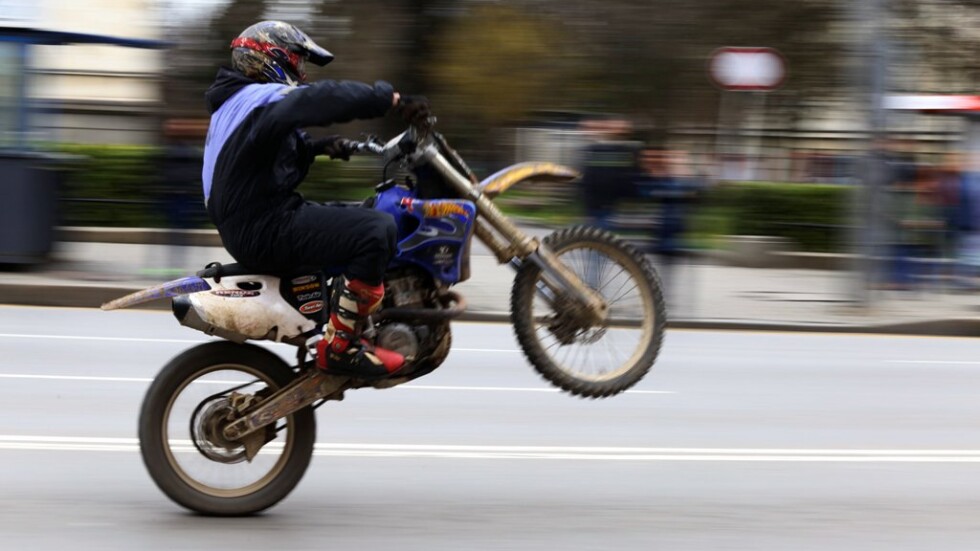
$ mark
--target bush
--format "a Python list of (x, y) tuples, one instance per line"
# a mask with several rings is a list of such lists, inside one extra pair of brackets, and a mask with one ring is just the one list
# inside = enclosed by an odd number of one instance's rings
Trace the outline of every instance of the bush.
[(824, 184), (734, 182), (720, 185), (707, 191), (701, 206), (705, 213), (711, 213), (713, 222), (727, 233), (739, 235), (758, 235), (783, 237), (792, 241), (799, 250), (818, 252), (836, 252), (842, 249), (848, 237), (849, 210), (855, 198), (855, 188), (849, 186)]
[(160, 227), (163, 223), (163, 217), (159, 215), (160, 209), (154, 207), (153, 180), (154, 170), (152, 160), (156, 152), (155, 148), (134, 146), (110, 146), (64, 145), (58, 147), (59, 152), (77, 156), (77, 160), (71, 164), (60, 192), (61, 206), (60, 213), (61, 223), (67, 225), (132, 226)]
[[(730, 234), (778, 236), (792, 240), (800, 250), (822, 252), (841, 250), (847, 238), (849, 206), (853, 203), (855, 189), (847, 186), (822, 184), (730, 182), (705, 190), (701, 199), (692, 209), (688, 232), (689, 241), (696, 246), (712, 246), (717, 236)], [(54, 148), (59, 152), (77, 156), (61, 190), (61, 224), (124, 227), (165, 227), (167, 222), (164, 210), (169, 191), (159, 179), (159, 148), (140, 146), (61, 145)], [(375, 159), (360, 157), (348, 163), (320, 158), (312, 167), (300, 190), (306, 198), (316, 201), (354, 201), (370, 197), (383, 172)], [(576, 201), (557, 203), (544, 186), (524, 186), (505, 196), (502, 206), (509, 214), (556, 225), (567, 224), (581, 218), (581, 205)], [(188, 225), (192, 227), (210, 227), (199, 188), (188, 190), (189, 216)], [(549, 208), (531, 208), (542, 199)]]
[[(200, 183), (191, 190), (175, 190), (161, 182), (158, 161), (161, 150), (155, 146), (81, 145), (69, 144), (54, 147), (58, 152), (75, 156), (60, 192), (60, 224), (66, 225), (125, 227), (165, 227), (167, 202), (178, 191), (187, 195), (187, 225), (191, 227), (211, 227), (205, 211)], [(311, 168), (309, 175), (299, 189), (308, 199), (318, 201), (345, 200), (358, 200), (368, 197), (381, 176), (381, 169), (374, 160), (362, 158), (346, 163), (320, 158)]]

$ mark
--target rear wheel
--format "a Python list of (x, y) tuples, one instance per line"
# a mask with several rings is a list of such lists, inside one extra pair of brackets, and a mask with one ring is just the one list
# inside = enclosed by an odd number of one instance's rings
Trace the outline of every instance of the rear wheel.
[(529, 261), (522, 265), (515, 279), (511, 302), (512, 318), (517, 338), (528, 359), (542, 376), (556, 386), (575, 395), (593, 398), (610, 396), (625, 391), (642, 379), (654, 363), (661, 346), (666, 319), (665, 306), (658, 277), (643, 255), (632, 246), (609, 232), (586, 226), (578, 226), (552, 233), (543, 240), (564, 265), (601, 296), (608, 306), (608, 318), (602, 323), (586, 322), (570, 293), (557, 293), (550, 302), (539, 296), (538, 287), (543, 287), (541, 269)]
[(311, 460), (316, 435), (314, 414), (311, 406), (296, 412), (252, 436), (252, 449), (246, 449), (245, 442), (225, 440), (221, 429), (249, 404), (256, 404), (290, 382), (295, 374), (281, 358), (263, 348), (226, 342), (214, 342), (197, 346), (175, 357), (163, 368), (149, 388), (142, 406), (139, 424), (139, 439), (143, 460), (153, 480), (164, 493), (179, 505), (203, 514), (226, 516), (253, 514), (272, 506), (287, 496), (303, 476)]

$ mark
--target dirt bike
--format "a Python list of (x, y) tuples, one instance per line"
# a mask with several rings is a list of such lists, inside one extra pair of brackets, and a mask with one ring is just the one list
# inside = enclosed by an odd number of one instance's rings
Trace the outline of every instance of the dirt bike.
[[(579, 176), (574, 170), (550, 163), (520, 163), (479, 181), (441, 134), (412, 127), (385, 144), (375, 138), (355, 143), (357, 150), (381, 155), (386, 169), (397, 162), (409, 175), (403, 181), (385, 180), (362, 206), (392, 214), (398, 227), (398, 252), (385, 274), (386, 295), (381, 309), (370, 318), (364, 337), (375, 344), (404, 354), (407, 365), (389, 378), (369, 381), (322, 372), (309, 357), (327, 322), (331, 293), (337, 292), (341, 269), (326, 269), (317, 273), (256, 273), (239, 264), (210, 264), (194, 276), (170, 281), (106, 303), (105, 311), (159, 299), (172, 298), (172, 311), (181, 324), (224, 339), (195, 346), (172, 359), (155, 378), (145, 396), (138, 424), (142, 459), (157, 486), (176, 503), (202, 514), (229, 516), (257, 513), (280, 502), (297, 485), (312, 459), (316, 433), (314, 409), (354, 388), (391, 388), (430, 373), (444, 363), (451, 350), (450, 322), (466, 311), (465, 299), (451, 288), (469, 277), (470, 244), (473, 236), (483, 242), (501, 264), (509, 263), (516, 271), (510, 302), (511, 318), (519, 344), (532, 366), (550, 383), (576, 396), (596, 398), (619, 394), (637, 383), (651, 369), (660, 348), (667, 316), (658, 277), (642, 253), (609, 232), (586, 226), (566, 228), (539, 240), (523, 233), (492, 201), (517, 183), (540, 181), (570, 182)], [(268, 340), (297, 346), (296, 364), (292, 366), (266, 348), (245, 343), (250, 340)]]

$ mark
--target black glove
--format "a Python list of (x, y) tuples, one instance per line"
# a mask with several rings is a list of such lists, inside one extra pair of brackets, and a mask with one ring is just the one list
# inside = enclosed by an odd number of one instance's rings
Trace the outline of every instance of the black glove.
[(393, 110), (406, 122), (414, 126), (423, 127), (427, 127), (432, 116), (428, 99), (423, 96), (408, 96), (402, 95)]
[(332, 159), (340, 159), (346, 161), (350, 159), (350, 155), (356, 151), (356, 148), (351, 141), (343, 138), (337, 135), (333, 135), (324, 138), (313, 140), (311, 148), (313, 155), (327, 155)]

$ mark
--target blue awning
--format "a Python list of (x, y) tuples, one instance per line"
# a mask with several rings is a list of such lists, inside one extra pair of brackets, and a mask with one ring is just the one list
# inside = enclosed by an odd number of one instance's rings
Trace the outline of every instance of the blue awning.
[(125, 38), (105, 35), (47, 30), (19, 27), (8, 27), (0, 26), (0, 42), (13, 42), (37, 45), (99, 44), (113, 45), (127, 47), (147, 49), (164, 49), (172, 45), (166, 42), (153, 40)]

